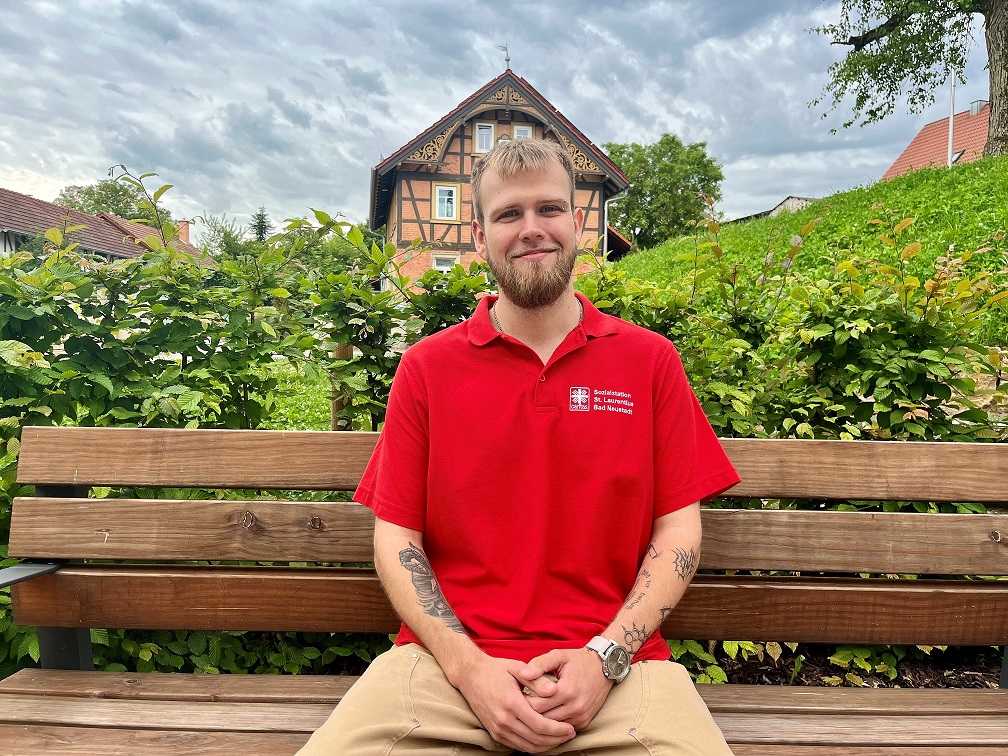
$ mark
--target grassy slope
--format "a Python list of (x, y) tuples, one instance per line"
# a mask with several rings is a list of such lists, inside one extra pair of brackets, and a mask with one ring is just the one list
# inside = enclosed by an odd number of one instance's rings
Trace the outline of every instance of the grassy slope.
[[(929, 265), (954, 244), (956, 252), (990, 245), (995, 249), (977, 260), (991, 272), (1006, 268), (1004, 232), (1008, 224), (1008, 157), (987, 159), (947, 169), (923, 169), (887, 182), (841, 192), (818, 201), (801, 211), (721, 227), (721, 245), (730, 260), (742, 260), (747, 267), (759, 265), (773, 236), (780, 238), (782, 244), (812, 219), (823, 218), (807, 240), (796, 264), (807, 271), (822, 265), (832, 265), (848, 256), (840, 250), (852, 249), (865, 258), (884, 254), (882, 244), (878, 241), (879, 227), (866, 222), (881, 215), (876, 204), (898, 213), (899, 217), (914, 217), (916, 222), (900, 235), (901, 244), (919, 240), (924, 248), (918, 264)], [(616, 264), (634, 276), (664, 285), (679, 278), (685, 263), (673, 261), (675, 255), (692, 248), (693, 240), (688, 237), (668, 241), (655, 248), (630, 255)]]

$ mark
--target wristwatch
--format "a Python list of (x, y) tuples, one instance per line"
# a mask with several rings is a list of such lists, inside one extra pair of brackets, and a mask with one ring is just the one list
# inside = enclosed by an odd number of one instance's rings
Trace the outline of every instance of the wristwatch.
[(630, 653), (626, 648), (609, 639), (596, 635), (585, 647), (596, 652), (602, 660), (602, 667), (605, 677), (617, 683), (621, 682), (629, 673), (631, 661)]

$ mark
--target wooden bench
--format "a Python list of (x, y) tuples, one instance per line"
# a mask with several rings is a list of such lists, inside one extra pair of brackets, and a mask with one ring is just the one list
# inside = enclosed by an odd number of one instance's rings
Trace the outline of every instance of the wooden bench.
[[(0, 682), (0, 753), (165, 753), (262, 754), (293, 753), (326, 718), (354, 679), (336, 676), (209, 675), (93, 672), (88, 628), (394, 632), (399, 624), (371, 568), (208, 565), (184, 564), (198, 560), (367, 563), (372, 556), (370, 511), (351, 503), (86, 498), (91, 486), (280, 490), (353, 490), (377, 438), (366, 433), (63, 428), (26, 428), (22, 435), (18, 481), (35, 485), (35, 496), (15, 499), (9, 554), (31, 560), (0, 574), (11, 587), (15, 622), (39, 627), (43, 669), (25, 669)], [(705, 509), (702, 569), (686, 596), (662, 629), (668, 638), (882, 644), (1008, 645), (1008, 581), (962, 577), (1008, 575), (1008, 516), (777, 510)], [(701, 685), (701, 692), (738, 756), (777, 754), (921, 755), (1008, 754), (1008, 692), (1001, 690), (918, 690), (727, 685)], [(744, 480), (729, 496), (767, 499), (878, 500), (1005, 503), (1008, 499), (1008, 445), (760, 440), (731, 440), (723, 442)], [(877, 576), (919, 574), (921, 579), (861, 578), (862, 572)]]

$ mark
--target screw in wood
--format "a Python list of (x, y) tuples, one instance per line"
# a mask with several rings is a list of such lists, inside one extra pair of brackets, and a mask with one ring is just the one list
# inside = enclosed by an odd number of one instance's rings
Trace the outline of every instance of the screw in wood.
[(322, 529), (323, 523), (320, 517), (316, 516), (310, 517), (309, 524), (310, 528), (317, 530)]
[(991, 540), (995, 542), (1000, 543), (1002, 539), (1001, 533), (996, 530), (991, 531), (989, 536)]
[(247, 529), (251, 529), (255, 523), (255, 515), (249, 511), (245, 511), (242, 517), (240, 522), (241, 526)]

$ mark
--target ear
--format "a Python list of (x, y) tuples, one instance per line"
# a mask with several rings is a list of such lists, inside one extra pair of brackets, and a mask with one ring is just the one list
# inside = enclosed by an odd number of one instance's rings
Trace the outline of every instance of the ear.
[(472, 235), (472, 239), (478, 256), (483, 262), (487, 262), (487, 253), (485, 233), (480, 222), (473, 218), (471, 223)]
[(575, 229), (577, 244), (578, 247), (580, 247), (585, 217), (584, 209), (580, 207), (576, 207), (573, 212), (573, 217), (575, 225)]

